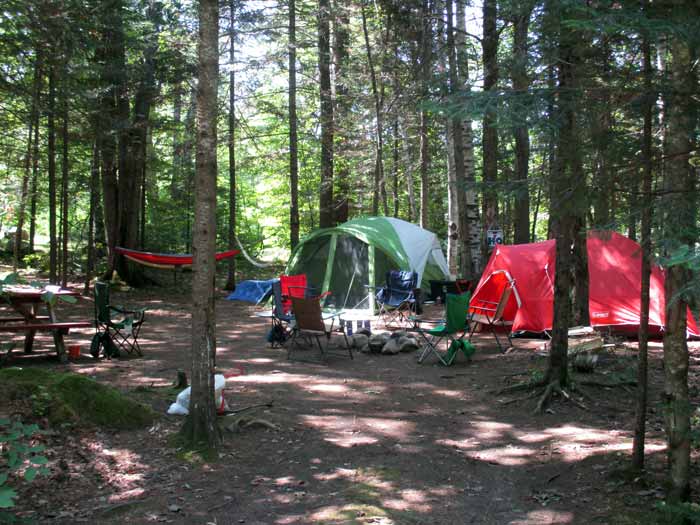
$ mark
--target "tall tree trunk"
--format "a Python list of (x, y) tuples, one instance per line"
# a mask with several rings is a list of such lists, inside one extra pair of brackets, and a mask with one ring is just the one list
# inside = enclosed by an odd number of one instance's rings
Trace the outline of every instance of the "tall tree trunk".
[[(558, 140), (555, 165), (552, 173), (550, 212), (552, 216), (552, 227), (556, 241), (556, 251), (554, 293), (554, 309), (552, 335), (547, 373), (546, 371), (545, 382), (560, 388), (566, 387), (568, 383), (568, 331), (571, 319), (571, 304), (570, 291), (573, 283), (571, 277), (574, 264), (572, 248), (576, 239), (578, 221), (581, 211), (580, 196), (586, 193), (585, 179), (580, 176), (580, 165), (576, 123), (578, 92), (577, 70), (580, 62), (579, 44), (577, 32), (568, 28), (561, 31), (559, 37), (559, 83), (557, 92), (558, 110), (555, 117), (558, 124)], [(562, 18), (574, 16), (572, 11), (567, 12), (562, 9)]]
[(183, 98), (183, 84), (181, 80), (177, 80), (173, 88), (173, 141), (172, 164), (172, 175), (170, 185), (170, 195), (173, 200), (180, 200), (182, 192), (182, 184), (183, 146), (181, 128), (182, 102)]
[(182, 433), (190, 446), (216, 452), (220, 444), (221, 438), (216, 420), (216, 410), (214, 400), (214, 370), (216, 347), (216, 324), (214, 294), (215, 276), (216, 218), (217, 138), (218, 39), (218, 0), (200, 0), (199, 7), (197, 114), (197, 143), (195, 185), (195, 216), (193, 246), (192, 311), (192, 347), (191, 351), (192, 379), (189, 414)]
[(190, 96), (190, 102), (187, 113), (185, 117), (185, 140), (183, 146), (183, 152), (182, 163), (184, 178), (184, 188), (185, 226), (185, 251), (190, 253), (192, 241), (192, 195), (194, 179), (194, 174), (193, 153), (194, 143), (191, 138), (195, 135), (196, 131), (195, 116), (197, 112), (197, 102), (196, 89), (193, 85)]
[(32, 158), (33, 156), (30, 197), (30, 209), (29, 246), (29, 253), (34, 253), (34, 239), (36, 232), (36, 222), (37, 202), (38, 188), (37, 190), (38, 179), (39, 157), (39, 117), (40, 111), (37, 110), (35, 117), (34, 132), (33, 149)]
[(292, 251), (299, 242), (300, 228), (299, 209), (298, 155), (297, 117), (296, 96), (297, 85), (296, 74), (296, 11), (295, 0), (289, 0), (289, 20), (288, 25), (289, 53), (289, 64), (288, 68), (289, 82), (289, 151), (290, 173), (290, 243)]
[[(653, 108), (656, 97), (652, 90), (652, 77), (651, 48), (649, 40), (649, 35), (645, 33), (642, 44), (644, 83), (644, 117), (642, 147), (642, 183), (641, 238), (641, 284), (640, 307), (640, 322), (638, 334), (639, 345), (638, 354), (636, 412), (632, 464), (634, 469), (641, 471), (644, 467), (645, 436), (648, 390), (648, 351), (651, 260), (652, 254), (651, 245), (652, 197), (651, 193), (653, 177), (652, 166), (652, 126)], [(644, 1), (643, 6), (648, 14), (648, 1)]]
[(426, 229), (430, 228), (429, 217), (430, 188), (429, 179), (429, 167), (430, 161), (428, 113), (425, 105), (429, 99), (429, 93), (432, 47), (432, 28), (431, 21), (432, 13), (430, 0), (422, 0), (421, 17), (422, 22), (421, 43), (420, 78), (421, 102), (419, 132), (420, 138), (420, 226)]
[(38, 106), (40, 93), (41, 79), (41, 60), (38, 56), (35, 61), (31, 107), (30, 112), (27, 139), (27, 149), (24, 161), (24, 171), (22, 181), (20, 200), (17, 216), (17, 223), (15, 232), (14, 247), (14, 269), (18, 268), (22, 258), (22, 242), (25, 213), (29, 190), (29, 185), (31, 177), (32, 156), (34, 153), (34, 139), (38, 126)]
[(408, 218), (409, 222), (415, 222), (417, 218), (417, 210), (414, 187), (413, 166), (414, 165), (411, 146), (409, 138), (404, 131), (402, 134), (403, 152), (404, 164), (406, 167), (405, 171), (406, 179), (406, 185), (408, 196)]
[(388, 215), (388, 210), (384, 177), (383, 148), (383, 109), (376, 76), (371, 49), (367, 25), (365, 5), (364, 0), (361, 7), (362, 23), (366, 52), (368, 68), (369, 72), (374, 103), (376, 127), (375, 133), (375, 163), (372, 214), (376, 216), (379, 212), (379, 203), (382, 203), (383, 211), (384, 215)]
[[(665, 235), (668, 255), (684, 247), (692, 249), (696, 240), (693, 234), (696, 223), (693, 192), (696, 181), (688, 159), (692, 144), (690, 139), (695, 131), (695, 123), (691, 116), (692, 93), (695, 85), (691, 72), (691, 50), (686, 35), (673, 37), (670, 46), (670, 83), (665, 102), (667, 117), (665, 188), (666, 197), (663, 203)], [(689, 358), (686, 338), (688, 301), (682, 290), (691, 280), (691, 273), (684, 264), (676, 264), (668, 267), (665, 281), (666, 327), (663, 340), (665, 384), (664, 388), (669, 474), (668, 502), (688, 501), (690, 493), (690, 423), (691, 407), (688, 390), (688, 374)], [(694, 2), (687, 1), (680, 5), (672, 7), (687, 16), (695, 13)]]
[[(460, 215), (460, 220), (463, 224), (460, 231), (462, 235), (460, 239), (461, 249), (461, 273), (466, 279), (481, 274), (481, 227), (478, 197), (476, 186), (476, 176), (473, 132), (471, 119), (465, 118), (462, 122), (462, 143), (464, 162), (464, 187), (460, 188), (464, 193), (464, 204), (465, 208)], [(465, 5), (464, 1), (457, 1), (457, 19), (455, 39), (455, 43), (457, 50), (457, 68), (460, 88), (470, 92), (469, 77), (468, 49), (466, 41), (467, 30), (466, 26)]]
[(611, 75), (609, 65), (612, 61), (609, 40), (605, 37), (602, 43), (602, 69), (600, 73), (602, 80), (601, 93), (599, 103), (601, 108), (593, 114), (592, 137), (596, 152), (593, 209), (594, 223), (596, 227), (607, 229), (611, 228), (615, 211), (613, 205), (612, 197), (614, 192), (615, 171), (610, 169), (610, 147), (613, 112), (609, 88)]
[(63, 83), (61, 96), (62, 110), (62, 128), (61, 132), (62, 154), (61, 203), (61, 263), (60, 267), (61, 271), (61, 284), (64, 289), (67, 285), (68, 273), (68, 240), (69, 236), (68, 225), (68, 190), (69, 168), (69, 149), (68, 126), (69, 117), (68, 98), (68, 93), (66, 88), (67, 64), (63, 66)]
[(529, 194), (528, 173), (530, 152), (529, 133), (527, 121), (529, 104), (526, 99), (530, 83), (528, 75), (528, 40), (529, 21), (533, 6), (531, 2), (524, 2), (516, 8), (514, 19), (513, 43), (514, 51), (512, 74), (512, 79), (516, 100), (522, 102), (516, 103), (520, 114), (515, 115), (516, 123), (513, 130), (515, 141), (515, 181), (517, 185), (514, 201), (514, 243), (520, 244), (529, 242), (529, 211), (530, 203)]
[(336, 124), (335, 129), (335, 152), (334, 173), (336, 193), (334, 197), (336, 202), (334, 218), (336, 223), (347, 222), (349, 215), (350, 172), (349, 145), (351, 137), (350, 127), (352, 122), (352, 118), (350, 113), (352, 104), (348, 87), (349, 55), (350, 40), (348, 7), (347, 3), (341, 0), (333, 0), (333, 30), (334, 35), (333, 44), (335, 103), (334, 119)]
[[(229, 84), (228, 144), (229, 166), (229, 184), (228, 245), (229, 249), (235, 249), (236, 243), (236, 175), (235, 152), (235, 74), (234, 70), (235, 58), (235, 0), (230, 0), (229, 6), (230, 16), (230, 20), (229, 37), (230, 41), (229, 58), (230, 63)], [(236, 268), (235, 256), (228, 259), (227, 272), (227, 280), (225, 285), (225, 289), (230, 290), (235, 290), (236, 286), (236, 280), (235, 276)]]
[[(496, 187), (498, 176), (498, 157), (497, 104), (496, 93), (499, 73), (497, 56), (499, 35), (497, 29), (497, 0), (483, 0), (483, 37), (482, 41), (484, 78), (483, 83), (483, 90), (489, 98), (483, 120), (483, 136), (482, 141), (483, 163), (482, 180), (484, 185), (483, 198), (483, 227), (487, 229), (496, 226), (499, 220), (498, 211), (498, 194)], [(484, 256), (488, 257), (488, 250), (484, 250)]]
[[(143, 197), (141, 190), (145, 185), (148, 136), (150, 121), (150, 111), (157, 92), (155, 76), (156, 64), (156, 54), (158, 47), (158, 36), (160, 32), (161, 4), (155, 0), (147, 0), (147, 18), (152, 26), (143, 53), (143, 76), (140, 78), (133, 102), (133, 117), (129, 123), (129, 103), (127, 98), (125, 71), (118, 78), (118, 92), (117, 107), (119, 119), (127, 128), (120, 134), (119, 151), (119, 174), (118, 187), (120, 204), (119, 209), (119, 245), (129, 248), (137, 248), (139, 243), (139, 224), (146, 219), (140, 216), (141, 205)], [(133, 285), (139, 285), (143, 280), (141, 265), (128, 264), (125, 257), (117, 257), (116, 268), (120, 276)], [(118, 59), (121, 64), (125, 59), (124, 42), (122, 34)]]
[[(449, 198), (450, 206), (448, 224), (450, 240), (456, 240), (457, 249), (450, 255), (459, 257), (459, 263), (451, 262), (450, 267), (451, 273), (458, 274), (466, 278), (470, 278), (469, 272), (471, 264), (471, 256), (469, 250), (469, 243), (464, 241), (468, 238), (468, 225), (466, 211), (466, 179), (464, 154), (463, 119), (458, 113), (449, 117), (448, 125), (450, 129), (453, 166), (453, 177), (448, 183), (448, 193), (452, 192), (456, 195)], [(457, 70), (457, 60), (453, 8), (453, 0), (447, 0), (447, 29), (446, 39), (449, 67), (449, 84), (450, 95), (453, 100), (462, 86), (460, 75)]]
[[(84, 290), (84, 295), (88, 295), (90, 291), (90, 285), (92, 277), (94, 273), (96, 256), (95, 241), (96, 216), (98, 207), (99, 193), (98, 189), (99, 181), (99, 147), (97, 139), (94, 144), (90, 169), (91, 174), (90, 185), (90, 197), (87, 248), (87, 256), (85, 277)], [(95, 136), (100, 136), (98, 131)]]
[(321, 228), (334, 226), (333, 177), (333, 166), (334, 118), (331, 79), (330, 18), (330, 0), (319, 0), (319, 22), (318, 37), (319, 59), (321, 122), (321, 176), (319, 202), (320, 213), (319, 218), (319, 224)]
[(392, 189), (393, 211), (393, 217), (398, 219), (399, 213), (399, 148), (398, 119), (398, 115), (395, 115), (393, 124), (392, 135), (393, 146), (392, 149)]
[(49, 219), (49, 235), (50, 253), (49, 276), (50, 283), (57, 284), (58, 247), (57, 240), (57, 226), (56, 222), (57, 218), (56, 185), (56, 131), (55, 127), (56, 105), (56, 66), (52, 64), (49, 70), (48, 118), (47, 123), (48, 145), (48, 163)]

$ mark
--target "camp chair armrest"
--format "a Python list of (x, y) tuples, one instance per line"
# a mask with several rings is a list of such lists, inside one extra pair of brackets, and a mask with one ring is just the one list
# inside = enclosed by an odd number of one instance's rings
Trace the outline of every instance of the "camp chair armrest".
[[(495, 308), (491, 308), (479, 306), (471, 306), (470, 309), (471, 313), (486, 312), (495, 312), (498, 310)], [(474, 312), (477, 311), (479, 312)]]
[(109, 305), (110, 310), (117, 312), (121, 314), (135, 314), (140, 320), (144, 317), (146, 309), (145, 308), (137, 309), (129, 309), (119, 306), (115, 306)]

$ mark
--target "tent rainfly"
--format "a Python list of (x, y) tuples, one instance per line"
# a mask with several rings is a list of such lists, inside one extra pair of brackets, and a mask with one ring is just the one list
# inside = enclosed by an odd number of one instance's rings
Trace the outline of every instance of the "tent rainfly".
[[(510, 281), (515, 281), (514, 288), (504, 313), (504, 321), (512, 326), (512, 331), (541, 332), (551, 330), (553, 318), (553, 298), (555, 267), (555, 240), (549, 240), (544, 242), (516, 245), (498, 245), (492, 254), (472, 297), (472, 304), (480, 300), (497, 301), (504, 287)], [(601, 231), (590, 231), (587, 238), (589, 282), (589, 312), (591, 325), (597, 327), (609, 326), (624, 331), (637, 330), (640, 320), (641, 269), (641, 249), (639, 244), (615, 232)], [(658, 334), (663, 331), (665, 320), (664, 271), (653, 265), (650, 284), (650, 307), (649, 318), (650, 332)], [(687, 331), (689, 337), (699, 337), (700, 332), (689, 308)]]
[(293, 252), (286, 269), (287, 274), (306, 274), (309, 284), (321, 290), (333, 292), (330, 298), (338, 308), (373, 308), (372, 294), (368, 294), (368, 286), (383, 286), (388, 270), (410, 270), (418, 273), (418, 286), (429, 291), (429, 280), (440, 280), (449, 278), (448, 266), (436, 235), (411, 223), (399, 219), (383, 217), (366, 217), (352, 220), (335, 227), (316, 230), (304, 238)]

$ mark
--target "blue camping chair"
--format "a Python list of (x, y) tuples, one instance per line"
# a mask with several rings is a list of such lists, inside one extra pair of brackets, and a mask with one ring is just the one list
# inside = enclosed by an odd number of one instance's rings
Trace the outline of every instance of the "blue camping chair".
[(378, 289), (375, 298), (379, 308), (378, 314), (387, 326), (396, 321), (402, 322), (406, 321), (411, 313), (416, 313), (417, 307), (417, 273), (412, 271), (404, 271), (392, 270), (386, 273), (386, 285)]

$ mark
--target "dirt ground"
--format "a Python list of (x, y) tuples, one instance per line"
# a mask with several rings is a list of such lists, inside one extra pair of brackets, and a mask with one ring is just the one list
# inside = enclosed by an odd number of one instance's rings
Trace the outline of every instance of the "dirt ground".
[[(60, 366), (46, 336), (37, 337), (36, 355), (24, 356), (18, 351), (11, 363), (16, 366), (39, 366), (82, 373), (136, 395), (162, 415), (150, 429), (125, 432), (57, 430), (42, 438), (48, 446), (52, 474), (20, 489), (19, 514), (42, 523), (313, 524), (543, 524), (638, 523), (661, 500), (664, 462), (662, 415), (659, 402), (663, 375), (659, 342), (652, 345), (647, 475), (633, 480), (623, 475), (631, 453), (634, 393), (630, 387), (581, 387), (586, 396), (579, 399), (588, 410), (557, 398), (544, 415), (532, 415), (537, 399), (513, 401), (516, 396), (497, 395), (493, 392), (511, 383), (532, 378), (547, 365), (541, 339), (515, 339), (514, 351), (501, 355), (491, 334), (475, 336), (476, 354), (468, 364), (461, 355), (449, 369), (430, 360), (418, 365), (416, 352), (391, 356), (355, 353), (355, 359), (334, 358), (326, 365), (287, 361), (285, 349), (271, 349), (264, 339), (270, 322), (254, 315), (259, 308), (225, 300), (222, 291), (217, 302), (218, 370), (224, 373), (242, 368), (245, 374), (229, 379), (225, 396), (230, 408), (273, 402), (256, 415), (278, 428), (248, 427), (236, 433), (226, 432), (219, 462), (203, 463), (179, 456), (170, 439), (183, 422), (181, 417), (164, 415), (175, 396), (172, 385), (178, 369), (188, 370), (190, 319), (187, 293), (155, 288), (114, 294), (113, 302), (149, 308), (141, 336), (144, 357), (96, 361), (88, 354), (91, 329), (69, 334), (67, 340), (82, 345), (82, 357)], [(624, 343), (607, 353), (595, 376), (611, 379), (633, 376), (636, 364), (633, 344)], [(92, 301), (83, 297), (78, 306), (65, 308), (73, 318), (92, 318)], [(692, 343), (692, 392), (697, 402), (698, 343)]]

